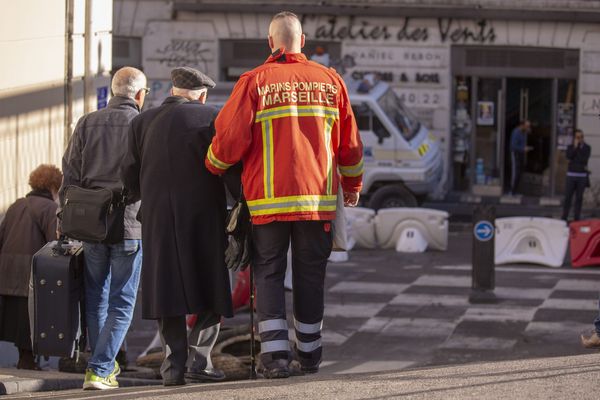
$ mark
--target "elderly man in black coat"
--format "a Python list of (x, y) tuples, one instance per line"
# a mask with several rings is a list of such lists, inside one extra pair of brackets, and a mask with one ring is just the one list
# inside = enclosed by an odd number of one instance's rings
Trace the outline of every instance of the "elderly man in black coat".
[[(219, 330), (221, 316), (231, 317), (232, 310), (229, 277), (224, 260), (226, 241), (225, 231), (226, 201), (222, 180), (207, 171), (203, 162), (214, 133), (213, 122), (218, 111), (205, 104), (207, 89), (216, 86), (211, 79), (195, 69), (185, 67), (172, 70), (173, 89), (170, 96), (158, 107), (142, 113), (131, 122), (128, 153), (122, 166), (122, 177), (132, 201), (142, 198), (140, 213), (144, 251), (142, 271), (142, 316), (146, 319), (158, 319), (166, 355), (161, 370), (164, 385), (182, 385), (187, 380), (193, 382), (224, 379), (224, 374), (212, 366), (210, 352), (215, 343)], [(198, 314), (197, 322), (187, 338), (185, 314)]]

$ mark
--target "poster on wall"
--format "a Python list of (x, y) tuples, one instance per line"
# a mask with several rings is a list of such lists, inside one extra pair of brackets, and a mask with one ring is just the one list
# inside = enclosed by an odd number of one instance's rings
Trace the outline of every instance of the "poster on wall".
[(494, 106), (495, 106), (494, 102), (486, 101), (479, 101), (477, 104), (477, 125), (482, 126), (493, 126), (495, 122), (494, 119)]
[(558, 103), (557, 112), (557, 149), (562, 150), (566, 150), (569, 145), (572, 144), (572, 138), (574, 127), (574, 103)]

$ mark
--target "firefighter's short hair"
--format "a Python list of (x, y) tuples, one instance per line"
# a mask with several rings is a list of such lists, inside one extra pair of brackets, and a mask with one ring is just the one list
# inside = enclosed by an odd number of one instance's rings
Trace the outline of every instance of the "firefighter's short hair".
[(293, 18), (299, 21), (300, 21), (299, 17), (294, 13), (289, 11), (282, 11), (273, 16), (272, 21), (279, 19), (288, 18)]

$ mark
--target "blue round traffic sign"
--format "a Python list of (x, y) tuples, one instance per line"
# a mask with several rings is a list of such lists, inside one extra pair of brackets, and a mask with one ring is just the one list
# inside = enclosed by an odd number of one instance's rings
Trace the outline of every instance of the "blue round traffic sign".
[(477, 222), (474, 227), (474, 231), (473, 232), (476, 239), (483, 242), (488, 241), (493, 238), (495, 229), (492, 223), (486, 220), (482, 220)]

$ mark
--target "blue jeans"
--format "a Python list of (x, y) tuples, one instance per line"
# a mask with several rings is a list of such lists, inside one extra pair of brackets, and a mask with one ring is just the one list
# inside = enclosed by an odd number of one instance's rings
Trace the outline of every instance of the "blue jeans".
[(108, 376), (114, 369), (115, 358), (124, 340), (132, 319), (140, 277), (142, 258), (142, 251), (141, 240), (126, 240), (114, 245), (84, 243), (85, 273), (84, 277), (85, 285), (86, 317), (91, 356), (88, 362), (88, 367), (97, 375), (104, 377)]

